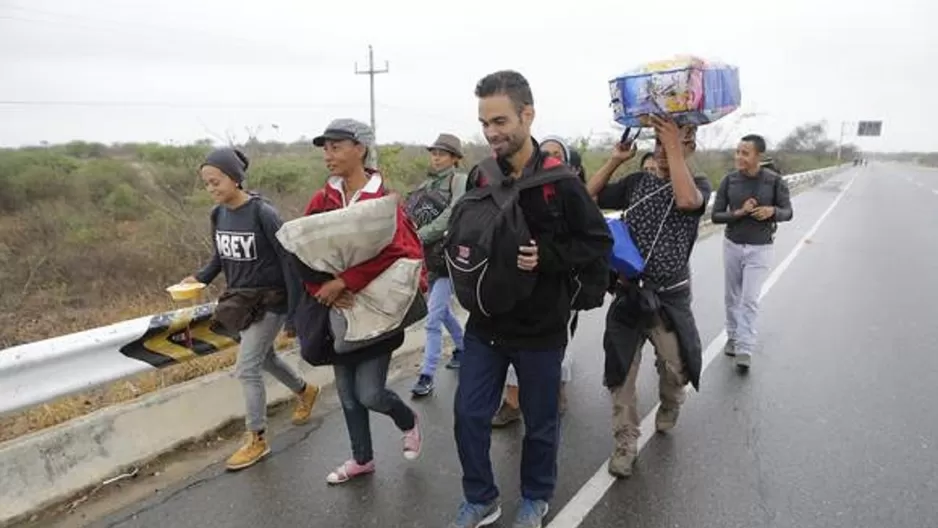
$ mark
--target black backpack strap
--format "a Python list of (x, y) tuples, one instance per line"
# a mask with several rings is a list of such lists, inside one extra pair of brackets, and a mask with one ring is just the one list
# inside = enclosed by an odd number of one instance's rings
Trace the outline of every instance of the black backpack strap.
[(220, 211), (221, 205), (215, 205), (212, 209), (210, 213), (210, 217), (212, 233), (212, 237), (214, 238), (217, 225), (217, 221), (218, 215)]
[(481, 172), (490, 179), (489, 185), (500, 184), (504, 182), (511, 182), (509, 187), (518, 192), (528, 189), (538, 187), (566, 179), (579, 179), (576, 175), (568, 166), (561, 164), (550, 168), (539, 170), (532, 174), (526, 175), (519, 179), (513, 179), (504, 173), (498, 163), (494, 158), (487, 158), (480, 162), (478, 166)]
[(489, 178), (488, 185), (499, 184), (509, 178), (509, 176), (505, 175), (495, 158), (491, 157), (487, 157), (478, 164), (479, 169), (485, 177)]
[(518, 191), (538, 187), (567, 179), (579, 179), (571, 169), (564, 165), (558, 165), (558, 166), (542, 170), (530, 175), (524, 177), (516, 181), (515, 186)]

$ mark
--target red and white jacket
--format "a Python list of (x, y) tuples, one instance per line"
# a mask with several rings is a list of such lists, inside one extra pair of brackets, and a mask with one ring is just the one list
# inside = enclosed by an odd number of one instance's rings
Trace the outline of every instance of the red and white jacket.
[[(349, 291), (356, 293), (364, 288), (399, 259), (404, 258), (423, 260), (423, 247), (413, 224), (408, 218), (402, 207), (397, 208), (397, 227), (392, 241), (375, 257), (350, 268), (338, 275), (344, 282)], [(383, 184), (383, 177), (377, 171), (369, 171), (370, 177), (366, 185), (351, 197), (345, 197), (342, 178), (330, 177), (325, 186), (314, 194), (307, 206), (304, 214), (308, 215), (345, 208), (356, 202), (380, 198), (391, 194)], [(426, 268), (421, 269), (420, 290), (425, 293), (428, 288)], [(319, 284), (304, 282), (304, 286), (311, 295), (315, 295), (320, 288)]]

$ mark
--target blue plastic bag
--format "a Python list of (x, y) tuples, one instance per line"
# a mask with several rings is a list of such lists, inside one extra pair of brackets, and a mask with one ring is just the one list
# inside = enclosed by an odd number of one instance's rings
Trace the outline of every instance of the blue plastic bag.
[(644, 271), (645, 261), (633, 239), (627, 222), (621, 218), (607, 219), (607, 223), (613, 238), (613, 246), (611, 252), (611, 265), (614, 270), (629, 279), (637, 277)]

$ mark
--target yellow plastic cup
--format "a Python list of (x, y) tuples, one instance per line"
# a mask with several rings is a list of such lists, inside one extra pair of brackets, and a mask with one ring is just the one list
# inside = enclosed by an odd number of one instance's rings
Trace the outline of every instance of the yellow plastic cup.
[(206, 284), (198, 282), (193, 283), (184, 283), (176, 284), (166, 288), (174, 301), (189, 301), (198, 299), (206, 287)]

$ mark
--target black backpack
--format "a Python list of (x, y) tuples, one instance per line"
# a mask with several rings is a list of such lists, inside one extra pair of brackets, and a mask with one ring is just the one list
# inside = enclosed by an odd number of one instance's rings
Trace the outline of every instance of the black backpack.
[(606, 294), (609, 288), (611, 277), (610, 273), (611, 267), (610, 256), (607, 254), (574, 271), (571, 277), (571, 310), (578, 311), (586, 311), (602, 307), (605, 301)]
[[(530, 296), (536, 283), (536, 272), (519, 270), (517, 266), (518, 247), (530, 244), (532, 236), (517, 199), (522, 190), (538, 187), (565, 179), (578, 179), (566, 165), (559, 165), (541, 170), (517, 180), (506, 176), (493, 158), (488, 158), (479, 164), (478, 171), (488, 179), (488, 185), (471, 189), (454, 205), (443, 245), (443, 254), (457, 300), (468, 311), (488, 317), (508, 312), (521, 300)], [(578, 273), (573, 310), (595, 308), (596, 294), (587, 292), (595, 289), (593, 275)], [(599, 280), (603, 282), (598, 306), (601, 306), (608, 280), (608, 267), (604, 267)]]

